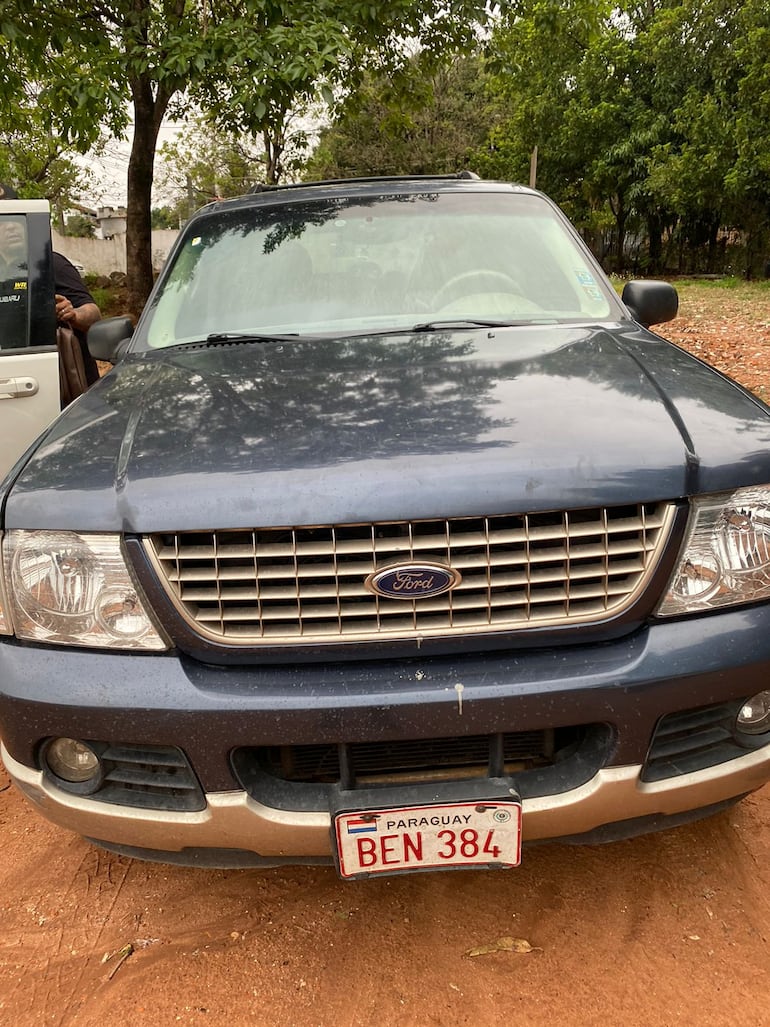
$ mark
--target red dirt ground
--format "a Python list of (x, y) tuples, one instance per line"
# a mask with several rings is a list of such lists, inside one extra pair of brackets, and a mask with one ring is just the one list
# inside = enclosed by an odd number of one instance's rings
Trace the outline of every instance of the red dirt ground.
[[(770, 1024), (770, 786), (711, 820), (643, 838), (599, 847), (542, 846), (525, 850), (521, 868), (505, 872), (462, 872), (404, 877), (357, 884), (341, 883), (331, 870), (203, 871), (148, 864), (107, 854), (29, 811), (0, 765), (0, 1020), (2, 1027), (164, 1027), (169, 1024), (298, 1027), (581, 1025), (644, 1027)], [(770, 396), (770, 291), (682, 286), (682, 316), (664, 333), (727, 371), (762, 395)], [(533, 950), (469, 956), (468, 951), (506, 937), (525, 939)]]

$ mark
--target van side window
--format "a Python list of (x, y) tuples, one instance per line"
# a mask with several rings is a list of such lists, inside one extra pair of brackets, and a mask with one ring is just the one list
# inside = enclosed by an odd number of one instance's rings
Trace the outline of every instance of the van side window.
[[(0, 206), (0, 351), (53, 348), (56, 344), (56, 322), (50, 227), (50, 214), (46, 202), (37, 200), (21, 201), (6, 200)], [(24, 211), (24, 205), (34, 208)]]
[(14, 349), (28, 347), (28, 241), (25, 215), (0, 215), (0, 349)]

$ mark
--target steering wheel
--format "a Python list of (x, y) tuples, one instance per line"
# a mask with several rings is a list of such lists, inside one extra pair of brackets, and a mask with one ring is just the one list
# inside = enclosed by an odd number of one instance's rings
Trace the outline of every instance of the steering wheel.
[[(485, 292), (497, 291), (510, 292), (521, 296), (521, 288), (514, 278), (503, 272), (490, 269), (479, 269), (459, 273), (451, 278), (438, 290), (433, 299), (434, 304), (439, 308), (450, 299), (480, 291)], [(491, 289), (487, 287), (480, 289), (475, 289), (468, 287), (474, 282), (483, 285), (492, 281), (503, 288)], [(457, 290), (458, 285), (464, 287), (462, 291)]]

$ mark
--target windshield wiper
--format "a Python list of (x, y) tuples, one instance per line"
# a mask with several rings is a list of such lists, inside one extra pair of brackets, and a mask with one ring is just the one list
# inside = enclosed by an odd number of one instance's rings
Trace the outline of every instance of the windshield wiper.
[(347, 332), (315, 334), (254, 332), (227, 332), (211, 333), (204, 338), (191, 340), (167, 347), (163, 347), (164, 351), (199, 346), (212, 346), (238, 344), (309, 341), (318, 340), (328, 337), (340, 339), (352, 339), (385, 336), (409, 335), (423, 333), (438, 332), (446, 330), (463, 330), (479, 328), (502, 328), (522, 326), (532, 324), (531, 320), (512, 321), (477, 319), (447, 319), (420, 323), (414, 325), (365, 330), (354, 332)]
[(299, 333), (280, 334), (253, 332), (222, 332), (209, 334), (205, 339), (206, 345), (213, 345), (237, 343), (264, 343), (288, 341), (295, 341), (300, 338)]
[(427, 322), (406, 326), (395, 326), (384, 328), (375, 328), (353, 332), (340, 332), (338, 337), (342, 339), (352, 339), (385, 336), (411, 335), (423, 333), (457, 330), (459, 331), (478, 328), (503, 328), (525, 326), (540, 322), (534, 322), (530, 319), (513, 321), (507, 320), (467, 319), (447, 319)]
[(522, 326), (532, 324), (531, 319), (514, 321), (506, 320), (476, 319), (444, 319), (415, 324), (410, 330), (414, 332), (429, 332), (447, 329), (488, 328), (501, 328)]

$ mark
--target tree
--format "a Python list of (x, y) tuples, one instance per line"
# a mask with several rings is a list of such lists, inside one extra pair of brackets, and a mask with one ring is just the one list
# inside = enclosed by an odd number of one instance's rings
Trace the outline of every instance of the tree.
[(216, 198), (224, 198), (244, 194), (258, 182), (277, 183), (285, 174), (294, 175), (302, 165), (309, 134), (300, 120), (304, 111), (288, 115), (278, 138), (272, 138), (267, 130), (259, 142), (217, 127), (211, 118), (201, 115), (194, 117), (176, 139), (163, 145), (159, 152), (159, 169), (157, 185), (170, 202), (176, 214), (177, 222), (186, 220), (197, 207)]
[(770, 232), (770, 66), (766, 57), (770, 46), (770, 10), (765, 0), (747, 0), (736, 5), (735, 15), (739, 31), (733, 50), (734, 59), (737, 70), (735, 91), (736, 99), (732, 121), (735, 145), (735, 160), (726, 172), (724, 180), (728, 197), (734, 208), (736, 222), (748, 232), (747, 258), (745, 272), (749, 277), (766, 272), (770, 250), (767, 237)]
[(167, 205), (151, 209), (151, 227), (153, 230), (160, 229), (177, 229), (180, 225), (180, 213), (171, 206)]
[(530, 152), (538, 146), (538, 184), (556, 198), (593, 241), (601, 257), (608, 255), (596, 238), (612, 227), (614, 263), (620, 270), (626, 260), (626, 239), (629, 225), (644, 217), (648, 160), (652, 149), (666, 136), (667, 124), (655, 108), (654, 79), (648, 65), (645, 38), (647, 19), (656, 9), (655, 0), (642, 4), (570, 0), (562, 5), (549, 0), (535, 0), (496, 33), (493, 44), (498, 72), (492, 87), (510, 112), (506, 121), (491, 138), (487, 154), (480, 154), (480, 164), (485, 170), (527, 181)]
[(163, 144), (158, 154), (157, 186), (176, 214), (177, 220), (185, 221), (198, 207), (214, 199), (230, 197), (245, 193), (259, 180), (261, 169), (260, 155), (241, 140), (221, 132), (203, 117), (195, 117), (174, 140)]
[(485, 77), (481, 58), (459, 57), (441, 68), (425, 68), (419, 57), (414, 57), (399, 79), (385, 73), (368, 77), (350, 97), (330, 126), (321, 132), (318, 145), (305, 170), (305, 178), (335, 178), (354, 175), (422, 174), (457, 171), (469, 165), (470, 153), (484, 143), (491, 121), (491, 112), (485, 115)]
[[(501, 115), (484, 144), (474, 156), (474, 162), (485, 176), (527, 183), (529, 177), (530, 155), (538, 147), (538, 186), (558, 200), (576, 223), (588, 230), (604, 226), (606, 199), (599, 201), (586, 182), (587, 153), (576, 153), (566, 118), (578, 92), (581, 73), (591, 51), (603, 37), (611, 11), (611, 4), (589, 0), (571, 0), (558, 4), (551, 0), (530, 0), (500, 22), (489, 44), (490, 91)], [(579, 140), (582, 147), (590, 146), (591, 136)]]
[(114, 0), (108, 7), (99, 0), (85, 0), (73, 10), (55, 0), (38, 0), (32, 8), (18, 0), (0, 0), (0, 114), (18, 124), (20, 115), (14, 101), (24, 80), (43, 83), (52, 120), (63, 136), (85, 150), (97, 137), (99, 125), (105, 119), (114, 133), (126, 129), (130, 101), (133, 129), (127, 187), (127, 259), (130, 304), (137, 310), (151, 289), (151, 193), (157, 136), (166, 113), (180, 114), (193, 100), (208, 110), (217, 110), (220, 124), (256, 136), (266, 129), (274, 131), (298, 99), (312, 98), (319, 85), (349, 87), (369, 67), (403, 64), (403, 39), (412, 38), (429, 51), (441, 55), (469, 39), (477, 19), (485, 17), (484, 5), (476, 0), (392, 0), (386, 6), (351, 0), (294, 0), (290, 5), (268, 0), (239, 0), (213, 5), (203, 0)]
[(93, 219), (83, 214), (78, 214), (67, 217), (65, 227), (65, 234), (72, 237), (91, 238), (95, 238), (95, 224)]
[(89, 187), (90, 172), (73, 161), (74, 150), (65, 137), (53, 129), (40, 89), (30, 82), (22, 82), (15, 100), (18, 120), (0, 119), (0, 180), (12, 184), (23, 197), (33, 197), (43, 195), (50, 200), (54, 215), (62, 224), (65, 211), (72, 208)]
[(619, 269), (628, 258), (627, 235), (646, 242), (637, 259), (653, 272), (663, 269), (674, 246), (679, 245), (679, 267), (713, 270), (720, 240), (736, 229), (747, 239), (747, 273), (758, 272), (770, 224), (770, 78), (766, 56), (770, 42), (770, 9), (765, 0), (618, 0), (610, 5), (592, 0), (529, 0), (494, 33), (491, 44), (498, 70), (492, 89), (509, 111), (504, 123), (496, 128), (475, 162), (487, 173), (525, 180), (529, 154), (534, 145), (539, 146), (538, 183), (555, 197), (589, 236), (612, 225), (614, 263)]

